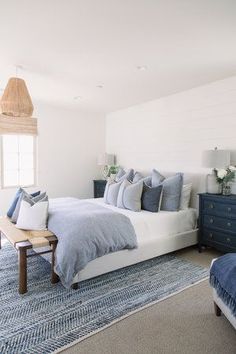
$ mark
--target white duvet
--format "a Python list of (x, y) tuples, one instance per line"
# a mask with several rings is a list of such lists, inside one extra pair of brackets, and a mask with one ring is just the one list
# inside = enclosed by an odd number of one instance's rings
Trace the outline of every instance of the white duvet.
[(176, 212), (170, 211), (160, 211), (157, 213), (148, 212), (143, 210), (139, 212), (135, 212), (125, 209), (118, 208), (114, 206), (104, 203), (103, 198), (98, 198), (96, 199), (88, 199), (87, 201), (98, 204), (115, 211), (123, 214), (127, 216), (130, 220), (135, 230), (137, 237), (138, 243), (139, 245), (147, 243), (154, 239), (166, 237), (177, 234), (186, 232), (192, 230), (196, 228), (197, 214), (195, 209), (190, 208)]

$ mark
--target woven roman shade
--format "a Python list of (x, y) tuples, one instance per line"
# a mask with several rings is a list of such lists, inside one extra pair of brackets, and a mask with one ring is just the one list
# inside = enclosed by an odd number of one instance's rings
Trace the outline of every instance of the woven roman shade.
[(2, 114), (0, 114), (0, 134), (12, 134), (21, 135), (19, 134), (26, 135), (37, 135), (37, 120), (36, 118), (32, 118), (12, 117), (6, 116)]

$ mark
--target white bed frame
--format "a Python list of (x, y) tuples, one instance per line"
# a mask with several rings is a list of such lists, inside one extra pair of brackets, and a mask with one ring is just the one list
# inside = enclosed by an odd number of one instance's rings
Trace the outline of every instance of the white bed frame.
[(190, 231), (160, 238), (156, 238), (151, 241), (150, 240), (146, 243), (141, 245), (136, 249), (132, 250), (124, 250), (113, 253), (111, 253), (96, 259), (88, 263), (88, 264), (74, 279), (73, 283), (77, 285), (80, 281), (88, 279), (125, 267), (162, 255), (184, 248), (197, 244), (197, 238), (198, 228)]
[(213, 301), (214, 299), (215, 312), (216, 316), (221, 316), (221, 310), (227, 319), (228, 319), (235, 329), (236, 329), (236, 317), (233, 316), (230, 310), (223, 302), (217, 294), (215, 289), (213, 289)]

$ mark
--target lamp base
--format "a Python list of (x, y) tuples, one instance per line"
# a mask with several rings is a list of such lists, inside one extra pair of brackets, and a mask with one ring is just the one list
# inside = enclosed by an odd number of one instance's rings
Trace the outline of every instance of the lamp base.
[(215, 174), (208, 174), (206, 177), (206, 189), (207, 193), (212, 194), (221, 194), (221, 189), (219, 183), (217, 182)]
[(109, 172), (109, 170), (108, 165), (104, 165), (106, 166), (103, 166), (101, 170), (103, 178), (106, 180), (108, 176)]

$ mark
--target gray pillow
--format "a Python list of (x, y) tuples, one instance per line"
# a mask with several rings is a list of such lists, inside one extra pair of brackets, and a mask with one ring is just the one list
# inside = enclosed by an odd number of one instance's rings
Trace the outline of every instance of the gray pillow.
[(115, 178), (115, 182), (118, 182), (121, 177), (125, 175), (125, 170), (123, 168), (119, 167), (119, 169), (117, 173)]
[(144, 178), (143, 181), (147, 186), (152, 187), (152, 177), (150, 176), (148, 176)]
[(133, 169), (129, 169), (127, 172), (120, 177), (118, 176), (119, 172), (118, 173), (115, 180), (116, 182), (120, 182), (125, 180), (126, 179), (132, 182), (134, 177), (134, 171)]
[(165, 177), (158, 172), (157, 170), (153, 169), (152, 172), (152, 187), (155, 187), (159, 185), (160, 183), (164, 181)]
[(133, 183), (136, 183), (141, 180), (145, 178), (144, 177), (140, 172), (135, 172), (133, 179)]
[(141, 181), (134, 184), (133, 184), (129, 181), (126, 179), (121, 184), (117, 200), (117, 206), (120, 208), (128, 209), (136, 212), (141, 210), (141, 198), (143, 187), (143, 182)]
[(144, 182), (143, 189), (143, 191), (141, 201), (142, 209), (145, 210), (152, 212), (158, 212), (161, 200), (163, 186), (161, 185), (160, 185), (156, 187), (151, 187), (147, 186)]
[(174, 176), (165, 179), (162, 183), (163, 189), (163, 193), (161, 206), (161, 210), (170, 211), (178, 211), (180, 206), (180, 201), (183, 184), (183, 173), (179, 173)]
[(106, 185), (105, 191), (104, 194), (104, 201), (107, 205), (108, 204), (116, 206), (117, 204), (117, 199), (120, 187), (122, 182), (117, 183), (113, 181), (108, 181)]
[(23, 199), (29, 203), (31, 203), (32, 200), (33, 202), (34, 203), (30, 205), (32, 205), (37, 202), (45, 198), (46, 196), (46, 192), (42, 193), (41, 193), (35, 197), (33, 197), (24, 190), (23, 190), (19, 198), (12, 216), (11, 221), (16, 224), (19, 214), (21, 202)]

